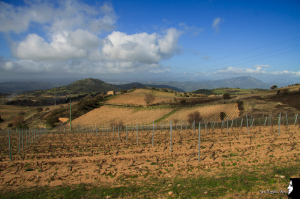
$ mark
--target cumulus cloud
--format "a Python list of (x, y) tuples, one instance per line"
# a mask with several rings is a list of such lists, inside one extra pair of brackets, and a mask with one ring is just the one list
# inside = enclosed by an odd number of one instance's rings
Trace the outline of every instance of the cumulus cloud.
[(217, 31), (218, 33), (219, 29), (219, 25), (221, 21), (224, 21), (224, 19), (222, 19), (219, 17), (213, 20), (212, 28), (216, 30), (214, 31)]
[(78, 59), (83, 58), (87, 56), (87, 50), (72, 45), (67, 32), (62, 33), (57, 33), (52, 36), (52, 42), (48, 43), (41, 37), (35, 34), (29, 34), (24, 41), (17, 43), (13, 44), (11, 49), (13, 54), (16, 58), (23, 59), (29, 59), (35, 61), (57, 61), (73, 59)]
[(99, 33), (104, 30), (110, 31), (115, 28), (114, 24), (115, 24), (117, 17), (110, 3), (105, 3), (101, 6), (98, 7), (90, 6), (84, 3), (74, 0), (58, 1), (58, 7), (54, 7), (54, 5), (46, 1), (32, 1), (28, 0), (23, 7), (21, 6), (16, 6), (2, 2), (0, 2), (0, 19), (1, 21), (0, 32), (8, 32), (12, 31), (16, 33), (20, 33), (28, 30), (29, 25), (37, 23), (43, 25), (44, 29), (50, 32), (71, 31), (75, 29), (85, 29), (95, 33)]
[(137, 62), (150, 64), (153, 63), (158, 63), (162, 59), (167, 59), (171, 57), (175, 52), (179, 50), (177, 43), (179, 37), (181, 32), (173, 28), (169, 28), (164, 36), (162, 36), (156, 33), (150, 34), (145, 33), (141, 33), (130, 35), (120, 32), (115, 31), (104, 39), (104, 45), (101, 52), (99, 51), (91, 56), (91, 59), (97, 59), (101, 53), (104, 55), (105, 59), (109, 60), (130, 61), (137, 61)]
[[(117, 31), (112, 32), (103, 38), (98, 37), (103, 30), (110, 31), (114, 29), (114, 25), (117, 19), (113, 6), (109, 3), (105, 3), (100, 6), (90, 6), (86, 4), (75, 0), (60, 1), (54, 6), (53, 2), (36, 1), (26, 0), (24, 6), (14, 6), (0, 1), (0, 16), (1, 22), (0, 31), (8, 33), (19, 33), (28, 31), (29, 33), (22, 41), (12, 41), (10, 45), (11, 53), (18, 60), (2, 60), (0, 63), (0, 71), (37, 74), (44, 73), (57, 73), (55, 72), (74, 74), (85, 74), (90, 73), (95, 74), (146, 71), (152, 70), (153, 73), (169, 72), (170, 68), (162, 68), (158, 63), (163, 59), (168, 59), (176, 53), (181, 53), (181, 47), (177, 45), (178, 39), (183, 32), (173, 28), (166, 29), (162, 34), (154, 33), (150, 34), (146, 33), (128, 34)], [(35, 32), (31, 32), (30, 27), (41, 26), (46, 35), (38, 34)]]

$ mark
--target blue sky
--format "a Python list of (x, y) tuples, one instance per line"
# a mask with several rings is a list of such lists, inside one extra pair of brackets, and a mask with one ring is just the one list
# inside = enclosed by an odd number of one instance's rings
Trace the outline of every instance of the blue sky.
[(300, 0), (279, 1), (269, 0), (218, 1), (214, 0), (160, 1), (153, 0), (149, 1), (118, 0), (104, 1), (0, 1), (0, 79), (12, 80), (16, 79), (65, 78), (87, 78), (110, 79), (115, 81), (126, 79), (130, 81), (140, 80), (159, 81), (181, 81), (185, 80), (196, 81), (211, 79), (222, 79), (248, 75), (266, 82), (271, 81), (281, 81), (300, 82)]

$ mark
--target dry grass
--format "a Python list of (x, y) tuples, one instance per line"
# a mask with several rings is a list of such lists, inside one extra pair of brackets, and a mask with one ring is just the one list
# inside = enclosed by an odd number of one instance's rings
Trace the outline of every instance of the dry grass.
[(116, 107), (102, 106), (102, 107), (95, 109), (92, 111), (72, 121), (72, 124), (74, 127), (79, 126), (91, 126), (96, 124), (97, 125), (106, 125), (111, 123), (111, 122), (123, 120), (124, 125), (129, 124), (146, 123), (150, 123), (160, 118), (164, 115), (171, 111), (173, 109), (158, 109), (150, 110), (144, 109), (137, 111), (135, 109), (131, 108), (122, 108)]
[(202, 118), (203, 118), (207, 121), (211, 121), (212, 120), (217, 121), (221, 121), (220, 118), (220, 112), (225, 112), (229, 119), (233, 119), (238, 117), (239, 113), (238, 107), (236, 103), (232, 104), (212, 105), (209, 106), (195, 107), (188, 108), (190, 107), (183, 108), (180, 110), (176, 112), (169, 117), (166, 118), (162, 121), (166, 122), (174, 119), (177, 118), (181, 121), (187, 121), (187, 117), (189, 113), (196, 111), (199, 111)]
[[(122, 104), (143, 105), (145, 106), (146, 104), (144, 100), (145, 99), (145, 95), (119, 95), (114, 98), (107, 101), (107, 103), (114, 104)], [(160, 97), (156, 97), (154, 102), (153, 102), (154, 104), (159, 103), (163, 101), (167, 101), (172, 100), (172, 98)]]
[(157, 97), (175, 97), (175, 93), (172, 93), (159, 91), (144, 89), (137, 89), (133, 91), (132, 94), (150, 94), (150, 93)]

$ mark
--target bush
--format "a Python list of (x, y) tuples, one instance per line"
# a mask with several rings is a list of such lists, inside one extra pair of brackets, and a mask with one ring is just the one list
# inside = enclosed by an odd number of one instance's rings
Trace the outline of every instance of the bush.
[(146, 102), (147, 106), (151, 103), (153, 103), (155, 101), (155, 97), (151, 94), (146, 94), (148, 95), (145, 95), (144, 101)]
[(24, 120), (24, 116), (19, 116), (15, 118), (14, 117), (12, 124), (12, 126), (18, 129), (28, 129), (28, 127)]
[(187, 120), (189, 124), (192, 124), (195, 120), (195, 124), (198, 124), (202, 119), (200, 113), (201, 112), (195, 111), (191, 113), (189, 113), (187, 117), (188, 117)]
[(83, 98), (84, 99), (92, 99), (92, 96), (88, 95)]
[(175, 103), (177, 100), (175, 97), (174, 99)]
[(25, 112), (23, 110), (18, 113), (19, 116), (24, 115), (25, 115)]
[(50, 110), (48, 106), (45, 110), (45, 111)]
[(288, 91), (290, 90), (286, 89), (282, 89), (281, 92), (283, 94), (288, 94)]
[(64, 108), (63, 104), (60, 104), (60, 107), (61, 109)]
[(133, 90), (134, 90), (137, 88), (135, 87), (130, 88)]
[(14, 124), (10, 123), (6, 126), (8, 127), (12, 127), (13, 125)]
[(280, 91), (282, 90), (277, 90), (277, 95), (280, 95)]
[(122, 90), (120, 91), (122, 94), (127, 93), (127, 90)]
[(181, 100), (180, 102), (181, 104), (185, 104), (186, 102), (186, 100)]
[(119, 125), (120, 130), (121, 128), (124, 129), (125, 127), (125, 126), (122, 120), (117, 121), (119, 122), (114, 121), (110, 123), (111, 128), (115, 127), (114, 128), (114, 130), (117, 130)]
[(96, 96), (93, 98), (97, 101), (102, 101), (104, 99), (104, 95), (102, 94), (100, 94)]
[(224, 112), (220, 112), (220, 119), (223, 121), (226, 116), (226, 113)]
[(272, 90), (277, 88), (277, 85), (273, 85), (273, 86), (269, 88), (272, 89)]
[(223, 99), (230, 99), (231, 98), (229, 93), (224, 93), (223, 95)]
[(56, 122), (57, 124), (59, 122), (59, 118), (57, 117), (51, 117), (46, 120), (46, 125), (47, 123), (50, 127), (54, 127)]
[(0, 123), (4, 121), (4, 120), (0, 115)]
[(36, 109), (38, 113), (43, 111), (43, 108), (41, 107), (39, 107)]

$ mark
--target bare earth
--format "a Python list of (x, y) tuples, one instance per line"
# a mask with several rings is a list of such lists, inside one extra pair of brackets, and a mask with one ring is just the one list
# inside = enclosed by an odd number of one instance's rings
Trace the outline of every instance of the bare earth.
[[(130, 181), (133, 177), (136, 182), (143, 182), (148, 180), (152, 177), (184, 177), (201, 175), (208, 176), (219, 172), (224, 168), (234, 170), (251, 165), (257, 165), (270, 162), (282, 162), (299, 159), (300, 153), (299, 139), (300, 135), (299, 126), (281, 126), (281, 132), (278, 136), (278, 127), (254, 127), (249, 130), (249, 136), (246, 128), (237, 128), (229, 129), (229, 136), (227, 136), (227, 129), (201, 130), (201, 143), (200, 162), (198, 162), (198, 131), (194, 136), (194, 130), (188, 130), (172, 130), (172, 154), (170, 150), (170, 131), (166, 130), (162, 132), (157, 129), (154, 134), (154, 144), (152, 148), (152, 131), (138, 131), (138, 146), (137, 142), (137, 131), (128, 131), (128, 143), (126, 143), (126, 132), (120, 132), (120, 142), (118, 138), (118, 134), (110, 132), (107, 139), (107, 132), (100, 132), (96, 135), (92, 133), (55, 134), (49, 133), (27, 148), (25, 143), (24, 151), (18, 156), (17, 141), (13, 145), (12, 163), (9, 160), (8, 149), (3, 149), (0, 161), (0, 189), (15, 189), (21, 187), (28, 187), (48, 185), (53, 186), (65, 184), (94, 183), (98, 184), (107, 183), (118, 183), (124, 185), (124, 181), (120, 183), (121, 179)], [(12, 140), (18, 140), (18, 134), (12, 136)], [(281, 188), (286, 191), (286, 186)], [(3, 139), (5, 135), (1, 135), (1, 139)]]

